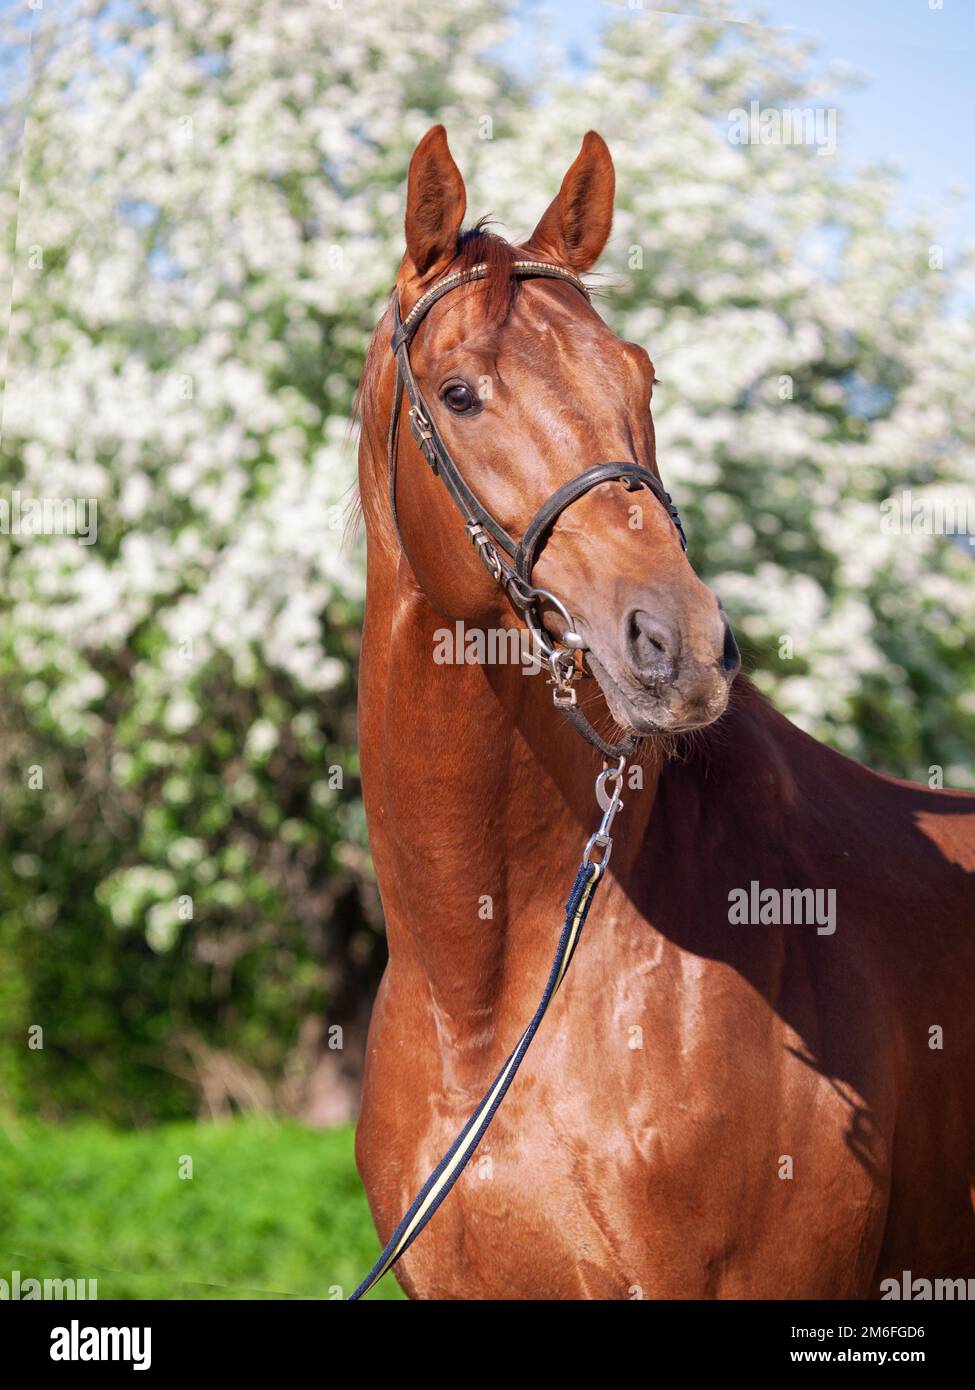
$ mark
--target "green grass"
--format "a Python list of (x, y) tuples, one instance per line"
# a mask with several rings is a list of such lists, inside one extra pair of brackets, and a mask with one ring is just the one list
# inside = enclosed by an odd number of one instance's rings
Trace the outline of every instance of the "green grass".
[[(14, 1269), (25, 1278), (97, 1278), (99, 1298), (339, 1298), (347, 1295), (375, 1260), (379, 1247), (354, 1163), (352, 1130), (313, 1131), (294, 1124), (251, 1119), (222, 1124), (179, 1124), (126, 1133), (90, 1125), (59, 1128), (16, 1124), (0, 1130), (0, 1277), (9, 1280)], [(390, 1275), (370, 1297), (389, 1299), (404, 1297)], [(192, 1158), (192, 1178), (179, 1178), (179, 1166), (183, 1155)]]

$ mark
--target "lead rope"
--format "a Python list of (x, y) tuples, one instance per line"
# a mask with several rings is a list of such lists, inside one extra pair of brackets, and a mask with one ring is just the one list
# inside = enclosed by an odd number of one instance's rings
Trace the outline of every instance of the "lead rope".
[[(348, 1301), (359, 1301), (405, 1253), (433, 1216), (467, 1165), (502, 1102), (553, 999), (565, 978), (598, 886), (609, 862), (613, 843), (611, 831), (616, 814), (622, 809), (621, 793), (625, 759), (621, 756), (616, 767), (605, 768), (596, 779), (596, 797), (603, 814), (599, 829), (589, 838), (565, 908), (564, 923), (546, 985), (531, 1021), (482, 1100), (425, 1183), (397, 1227), (371, 1270), (350, 1296)], [(601, 851), (598, 860), (592, 857), (596, 850)], [(607, 784), (613, 784), (613, 792), (607, 792)]]

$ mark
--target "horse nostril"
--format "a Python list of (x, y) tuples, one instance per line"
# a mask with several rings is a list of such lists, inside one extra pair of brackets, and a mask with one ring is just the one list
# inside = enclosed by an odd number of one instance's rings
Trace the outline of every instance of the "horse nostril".
[(724, 641), (722, 657), (722, 665), (724, 670), (728, 675), (733, 676), (739, 671), (741, 664), (741, 655), (729, 621), (724, 616)]
[(673, 679), (675, 650), (677, 645), (673, 631), (665, 621), (642, 610), (632, 610), (626, 619), (626, 644), (630, 663), (635, 674), (644, 683), (656, 682)]
[(661, 653), (666, 653), (666, 639), (663, 633), (653, 622), (649, 615), (639, 610), (635, 610), (629, 615), (628, 624), (628, 636), (631, 649), (640, 645), (651, 646)]

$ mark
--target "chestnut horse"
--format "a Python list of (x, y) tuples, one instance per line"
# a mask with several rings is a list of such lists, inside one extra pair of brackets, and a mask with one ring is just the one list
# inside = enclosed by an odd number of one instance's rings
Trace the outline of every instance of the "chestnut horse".
[[(571, 971), (473, 1162), (396, 1271), (409, 1296), (425, 1298), (878, 1298), (884, 1278), (975, 1276), (975, 1226), (970, 1187), (975, 1129), (975, 798), (879, 777), (801, 733), (734, 674), (725, 620), (714, 594), (695, 576), (664, 507), (608, 481), (584, 495), (557, 520), (534, 574), (577, 618), (593, 676), (584, 708), (599, 729), (641, 735), (638, 766), (630, 766), (613, 857)], [(494, 1077), (534, 1010), (561, 925), (561, 907), (597, 814), (592, 792), (602, 759), (552, 707), (551, 688), (513, 663), (444, 665), (433, 658), (444, 629), (504, 630), (519, 623), (473, 548), (451, 498), (403, 426), (398, 434), (398, 537), (388, 498), (386, 435), (394, 398), (391, 310), (377, 329), (361, 389), (360, 489), (368, 536), (368, 588), (359, 702), (364, 803), (388, 928), (389, 960), (372, 1018), (356, 1156), (378, 1230), (385, 1240)], [(517, 538), (546, 496), (597, 460), (630, 460), (656, 473), (649, 356), (616, 338), (571, 282), (513, 277), (516, 256), (588, 272), (610, 235), (615, 171), (603, 139), (591, 132), (530, 240), (517, 248), (479, 229), (462, 234), (466, 188), (438, 125), (416, 147), (407, 181), (406, 252), (394, 287), (403, 316), (444, 274), (487, 262), (487, 277), (461, 286), (431, 307), (411, 345), (412, 366), (441, 436), (483, 505)], [(808, 889), (835, 896), (835, 915), (783, 926), (739, 919), (729, 903)]]

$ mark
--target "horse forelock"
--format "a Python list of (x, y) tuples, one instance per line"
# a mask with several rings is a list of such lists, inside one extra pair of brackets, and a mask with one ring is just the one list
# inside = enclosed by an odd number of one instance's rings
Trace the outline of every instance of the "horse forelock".
[[(455, 255), (448, 265), (441, 267), (431, 284), (448, 274), (470, 270), (483, 263), (487, 268), (487, 274), (479, 283), (478, 308), (484, 323), (499, 327), (507, 317), (520, 282), (510, 271), (519, 254), (517, 248), (504, 238), (486, 229), (487, 218), (482, 218), (472, 227), (458, 236)], [(352, 424), (363, 421), (377, 404), (379, 383), (390, 360), (389, 341), (391, 334), (391, 303), (377, 325), (367, 348), (362, 375), (353, 405)]]
[[(514, 245), (486, 228), (487, 218), (481, 218), (475, 225), (458, 236), (455, 255), (451, 262), (439, 270), (435, 280), (447, 274), (473, 269), (477, 265), (487, 265), (487, 274), (479, 283), (478, 306), (483, 322), (489, 326), (500, 326), (507, 317), (520, 282), (510, 269), (520, 254)], [(356, 427), (377, 431), (376, 442), (378, 448), (389, 422), (380, 417), (381, 381), (392, 360), (389, 345), (392, 329), (392, 293), (390, 302), (378, 323), (368, 344), (359, 385), (354, 398), (349, 427), (350, 436)], [(357, 496), (352, 503), (350, 522), (353, 530), (361, 513), (361, 501)]]

